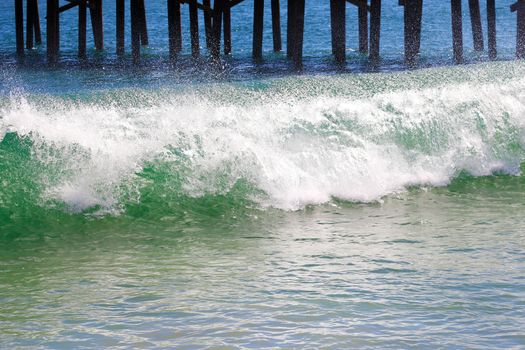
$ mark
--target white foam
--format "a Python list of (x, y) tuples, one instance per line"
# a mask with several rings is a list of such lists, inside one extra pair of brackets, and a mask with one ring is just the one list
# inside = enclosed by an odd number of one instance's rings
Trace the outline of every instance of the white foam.
[[(131, 187), (136, 200), (141, 183), (136, 175), (148, 161), (162, 159), (165, 163), (180, 160), (181, 153), (168, 151), (178, 147), (184, 155), (184, 164), (191, 170), (185, 179), (183, 190), (191, 196), (227, 191), (240, 178), (247, 179), (267, 194), (258, 199), (262, 205), (289, 210), (301, 209), (306, 205), (324, 203), (334, 197), (355, 201), (374, 201), (385, 195), (402, 191), (408, 186), (419, 185), (444, 186), (462, 169), (477, 176), (488, 175), (495, 171), (518, 172), (524, 153), (508, 145), (516, 142), (525, 149), (525, 80), (517, 79), (503, 84), (462, 83), (421, 90), (401, 90), (365, 98), (317, 96), (313, 97), (282, 97), (263, 92), (248, 103), (222, 102), (188, 93), (164, 92), (157, 100), (154, 93), (135, 91), (119, 95), (127, 107), (115, 104), (89, 103), (67, 103), (59, 98), (45, 102), (31, 102), (23, 98), (13, 98), (10, 108), (0, 112), (0, 132), (13, 131), (34, 141), (33, 156), (42, 162), (62, 169), (60, 176), (42, 175), (47, 199), (63, 201), (73, 210), (80, 211), (97, 205), (110, 209), (118, 208), (124, 192), (129, 196)], [(148, 103), (141, 107), (140, 95), (148, 95)]]

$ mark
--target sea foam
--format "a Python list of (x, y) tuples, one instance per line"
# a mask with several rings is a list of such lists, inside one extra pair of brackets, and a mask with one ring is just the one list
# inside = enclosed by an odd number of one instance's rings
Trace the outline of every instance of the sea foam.
[[(323, 77), (317, 79), (331, 85), (330, 90), (316, 87), (316, 78), (292, 77), (268, 82), (269, 87), (257, 90), (241, 85), (222, 83), (198, 89), (173, 90), (161, 89), (154, 91), (130, 89), (95, 94), (89, 98), (15, 95), (0, 112), (0, 134), (13, 133), (32, 142), (31, 157), (45, 168), (38, 180), (42, 185), (44, 201), (64, 202), (70, 210), (81, 211), (96, 206), (118, 213), (124, 200), (140, 201), (141, 188), (145, 180), (139, 175), (148, 164), (164, 164), (183, 184), (175, 190), (192, 197), (228, 192), (239, 180), (247, 181), (260, 191), (253, 199), (262, 207), (269, 206), (287, 210), (301, 209), (307, 205), (324, 203), (334, 198), (363, 202), (375, 201), (386, 195), (403, 191), (410, 186), (445, 186), (462, 170), (476, 176), (490, 175), (496, 172), (518, 174), (525, 152), (525, 79), (518, 78), (503, 82), (469, 81), (437, 84), (429, 87), (405, 87), (368, 94), (331, 93), (339, 88), (345, 91), (359, 78)], [(386, 77), (377, 76), (379, 83)]]

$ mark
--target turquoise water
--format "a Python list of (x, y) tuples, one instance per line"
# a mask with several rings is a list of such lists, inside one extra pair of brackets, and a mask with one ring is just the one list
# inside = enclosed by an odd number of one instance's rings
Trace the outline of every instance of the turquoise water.
[[(163, 35), (154, 35), (143, 66), (136, 68), (118, 62), (111, 52), (111, 21), (106, 26), (108, 51), (82, 66), (73, 62), (74, 47), (64, 40), (62, 62), (55, 68), (46, 67), (39, 50), (21, 66), (8, 51), (11, 38), (2, 37), (0, 83), (0, 349), (154, 348), (204, 348), (511, 349), (525, 348), (525, 176), (525, 63), (518, 61), (484, 62), (484, 54), (468, 53), (471, 65), (450, 67), (449, 35), (424, 35), (421, 70), (402, 71), (401, 44), (386, 30), (384, 64), (378, 69), (368, 67), (364, 59), (349, 51), (348, 72), (331, 64), (328, 39), (307, 41), (305, 72), (293, 75), (280, 56), (270, 56), (261, 64), (251, 62), (248, 43), (243, 52), (240, 28), (234, 34), (234, 54), (219, 70), (186, 58), (174, 69), (164, 63)], [(500, 3), (500, 58), (511, 59), (514, 48), (513, 20), (504, 1)], [(399, 7), (385, 3), (388, 25), (399, 26)], [(436, 25), (449, 19), (437, 11), (426, 20)], [(310, 10), (326, 15), (326, 6), (307, 2)], [(320, 19), (317, 25), (319, 38), (329, 33)], [(0, 27), (11, 25), (3, 15)], [(150, 27), (159, 29), (151, 14)], [(147, 2), (152, 10), (159, 3)]]

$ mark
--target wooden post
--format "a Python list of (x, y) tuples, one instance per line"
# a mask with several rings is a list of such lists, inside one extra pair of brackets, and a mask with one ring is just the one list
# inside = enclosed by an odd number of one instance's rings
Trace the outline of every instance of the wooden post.
[(474, 48), (475, 51), (483, 51), (484, 49), (483, 37), (481, 19), (479, 0), (469, 0), (469, 7), (471, 20)]
[(131, 33), (132, 55), (133, 63), (137, 64), (140, 60), (140, 31), (139, 12), (138, 14), (139, 7), (138, 0), (130, 0), (130, 6), (131, 28)]
[(380, 37), (381, 15), (381, 0), (371, 0), (370, 11), (370, 49), (369, 58), (372, 60), (379, 60), (380, 44)]
[(40, 24), (40, 20), (38, 4), (38, 0), (34, 0), (33, 3), (33, 16), (34, 22), (33, 22), (35, 38), (35, 44), (37, 45), (41, 45), (42, 43), (41, 31)]
[(224, 54), (227, 55), (231, 54), (232, 49), (231, 48), (231, 8), (228, 2), (224, 7), (223, 16), (224, 25), (223, 23), (224, 46)]
[(95, 49), (101, 52), (104, 48), (103, 39), (103, 17), (102, 0), (91, 0), (90, 3), (91, 4), (90, 9), (92, 29), (94, 37)]
[(39, 45), (42, 43), (40, 26), (40, 22), (38, 4), (38, 0), (27, 0), (27, 6), (26, 29), (26, 49), (32, 49), (35, 45)]
[(516, 49), (516, 56), (519, 60), (525, 58), (525, 0), (519, 0), (511, 6), (511, 12), (517, 12), (517, 28)]
[(364, 53), (368, 53), (368, 16), (367, 1), (362, 1), (358, 8), (358, 15), (359, 37), (359, 52)]
[(169, 42), (169, 46), (170, 58), (174, 59), (179, 52), (181, 51), (182, 47), (182, 40), (181, 19), (181, 15), (180, 4), (179, 0), (167, 0), (168, 8), (168, 26)]
[(15, 12), (16, 34), (16, 51), (18, 56), (24, 56), (24, 27), (23, 0), (15, 0)]
[(294, 31), (296, 12), (296, 4), (295, 0), (288, 0), (287, 3), (287, 58), (290, 59), (292, 58), (293, 49), (294, 41), (293, 36), (294, 38)]
[(198, 19), (198, 15), (197, 0), (189, 0), (189, 9), (190, 25), (190, 29), (191, 49), (193, 57), (198, 57), (200, 53), (199, 46), (199, 36)]
[(212, 15), (209, 10), (211, 9), (211, 0), (203, 0), (203, 6), (205, 7), (204, 14), (205, 37), (206, 41), (206, 46), (208, 50), (211, 49), (212, 33)]
[(293, 26), (293, 39), (292, 37), (293, 44), (293, 48), (292, 59), (294, 66), (298, 69), (302, 67), (303, 53), (304, 31), (305, 2), (305, 0), (296, 0), (296, 4), (294, 8), (294, 14), (295, 22)]
[(213, 15), (212, 28), (212, 40), (211, 44), (212, 44), (210, 52), (213, 59), (218, 60), (220, 56), (221, 38), (223, 12), (225, 4), (224, 5), (225, 0), (215, 0), (214, 3)]
[(79, 0), (78, 19), (78, 56), (81, 60), (86, 58), (86, 43), (87, 21), (87, 0)]
[(273, 39), (273, 46), (274, 52), (280, 52), (282, 49), (281, 33), (280, 12), (280, 0), (271, 0), (272, 25)]
[(47, 23), (46, 27), (47, 33), (46, 37), (47, 43), (47, 50), (48, 62), (52, 63), (56, 62), (58, 53), (59, 42), (58, 37), (59, 33), (58, 28), (59, 23), (58, 4), (58, 0), (47, 0)]
[(116, 0), (116, 51), (117, 55), (122, 56), (125, 52), (125, 0)]
[(420, 49), (422, 5), (422, 0), (401, 0), (400, 2), (404, 7), (404, 34), (405, 56), (405, 62), (410, 65), (414, 63), (416, 58), (419, 53)]
[(146, 14), (144, 0), (139, 0), (138, 4), (139, 8), (138, 11), (140, 27), (140, 33), (141, 43), (144, 47), (149, 45), (149, 40), (147, 26)]
[(55, 38), (55, 43), (56, 47), (55, 49), (57, 53), (58, 54), (60, 47), (60, 14), (59, 10), (60, 4), (60, 0), (56, 0), (56, 5), (55, 28), (55, 33), (56, 31)]
[(33, 4), (34, 0), (27, 0), (26, 7), (26, 48), (29, 50), (33, 48), (34, 46), (33, 34), (34, 34), (33, 24), (34, 20), (34, 14), (33, 10), (34, 8)]
[(454, 58), (457, 63), (461, 63), (463, 59), (463, 45), (462, 22), (462, 11), (461, 0), (451, 0), (451, 6), (452, 26), (453, 46)]
[(263, 30), (264, 14), (264, 0), (254, 0), (253, 28), (253, 46), (252, 55), (254, 59), (262, 59)]
[(334, 56), (336, 61), (340, 63), (344, 62), (346, 58), (346, 0), (330, 0), (331, 26), (332, 53)]
[(496, 15), (495, 0), (487, 0), (487, 17), (488, 39), (488, 53), (489, 59), (493, 60), (496, 59), (497, 55), (496, 31)]
[(421, 41), (422, 22), (423, 8), (423, 0), (417, 0), (416, 3), (417, 18), (416, 23), (416, 30), (415, 28), (416, 36), (416, 49), (418, 54), (420, 53)]

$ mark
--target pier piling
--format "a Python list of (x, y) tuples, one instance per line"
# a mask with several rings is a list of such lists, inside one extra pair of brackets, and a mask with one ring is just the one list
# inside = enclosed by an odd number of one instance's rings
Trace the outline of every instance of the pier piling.
[(516, 48), (516, 56), (519, 60), (525, 58), (525, 0), (519, 0), (511, 6), (511, 12), (517, 12), (517, 27)]
[(211, 48), (212, 32), (212, 14), (210, 10), (211, 10), (211, 0), (203, 0), (202, 3), (203, 3), (204, 11), (204, 22), (205, 34), (206, 48), (209, 49)]
[(125, 0), (116, 0), (116, 51), (117, 55), (122, 56), (125, 52)]
[(230, 3), (228, 3), (224, 5), (223, 14), (223, 25), (224, 47), (224, 54), (226, 55), (230, 55), (232, 50), (231, 37), (231, 8), (229, 4)]
[(47, 55), (49, 63), (55, 63), (57, 59), (59, 46), (59, 32), (58, 28), (59, 24), (58, 3), (58, 0), (47, 0), (47, 10), (46, 27), (47, 35), (46, 33), (47, 49)]
[(102, 0), (90, 0), (89, 5), (90, 3), (90, 14), (93, 34), (94, 36), (95, 49), (98, 51), (102, 51), (104, 48), (104, 44), (103, 21), (103, 15)]
[(379, 59), (380, 47), (380, 37), (381, 15), (381, 0), (371, 0), (370, 9), (370, 49), (369, 58), (374, 61)]
[(346, 59), (346, 0), (330, 0), (331, 29), (332, 52), (337, 63), (344, 63)]
[(253, 30), (253, 46), (252, 55), (254, 59), (262, 59), (263, 30), (264, 16), (264, 0), (254, 0), (254, 7)]
[(462, 22), (462, 9), (461, 0), (451, 0), (451, 15), (452, 29), (453, 49), (454, 59), (457, 64), (461, 63), (463, 59), (463, 45)]
[(471, 20), (472, 31), (474, 47), (474, 51), (483, 51), (484, 49), (483, 37), (481, 19), (479, 0), (469, 0), (469, 8)]
[(286, 51), (286, 55), (288, 59), (291, 59), (292, 47), (291, 43), (293, 35), (294, 15), (294, 0), (288, 0), (287, 3), (287, 25), (286, 44), (287, 46)]
[(138, 0), (130, 0), (130, 9), (131, 31), (131, 35), (132, 57), (133, 61), (135, 64), (139, 62), (140, 58), (140, 32), (139, 13), (138, 15), (139, 7)]
[(294, 0), (293, 16), (294, 22), (292, 28), (293, 28), (292, 35), (292, 46), (291, 56), (293, 64), (296, 69), (300, 69), (302, 67), (303, 59), (304, 28), (305, 6), (305, 0)]
[(40, 25), (39, 21), (38, 0), (27, 0), (26, 7), (26, 47), (28, 50), (33, 49), (35, 44), (40, 44), (41, 42)]
[(38, 0), (32, 0), (31, 2), (33, 6), (33, 24), (34, 34), (35, 44), (37, 45), (41, 45), (42, 43), (41, 31), (40, 22), (40, 13), (38, 5)]
[(169, 45), (170, 59), (174, 60), (182, 48), (182, 36), (181, 17), (180, 0), (167, 0), (168, 10), (168, 25)]
[(493, 60), (496, 59), (497, 55), (496, 31), (496, 15), (495, 0), (487, 0), (487, 22), (488, 44), (488, 53), (489, 59)]
[(78, 4), (78, 55), (79, 59), (86, 59), (86, 50), (87, 16), (87, 0), (80, 0)]
[(281, 33), (280, 4), (280, 0), (271, 0), (272, 27), (273, 41), (273, 48), (274, 52), (280, 52), (282, 49)]
[[(199, 29), (199, 10), (203, 10), (206, 46), (214, 61), (218, 61), (221, 53), (221, 35), (224, 35), (224, 55), (232, 54), (232, 8), (245, 0), (167, 0), (167, 10), (170, 60), (174, 60), (182, 50), (183, 35), (182, 30), (181, 5), (189, 4), (189, 26), (192, 57), (200, 56)], [(346, 3), (357, 6), (358, 18), (358, 45), (360, 53), (368, 53), (370, 61), (377, 63), (380, 57), (381, 23), (382, 0), (329, 0), (330, 12), (332, 54), (337, 63), (346, 62)], [(90, 17), (95, 47), (99, 51), (104, 50), (103, 0), (65, 0), (66, 4), (60, 7), (60, 0), (47, 0), (46, 24), (47, 57), (50, 63), (57, 62), (60, 45), (60, 14), (78, 6), (78, 57), (83, 60), (87, 57), (86, 39), (88, 14)], [(145, 4), (144, 0), (115, 0), (116, 16), (116, 56), (123, 56), (125, 52), (126, 1), (130, 3), (131, 40), (132, 58), (135, 63), (140, 60), (141, 47), (149, 44)], [(38, 0), (14, 0), (16, 52), (20, 58), (29, 50), (41, 43), (41, 36)], [(286, 57), (298, 68), (302, 67), (305, 18), (305, 0), (287, 0), (287, 12)], [(420, 52), (423, 9), (423, 0), (398, 0), (400, 5), (404, 7), (404, 58), (407, 65), (414, 65)], [(462, 0), (450, 0), (453, 49), (453, 56), (456, 63), (463, 63), (463, 45)], [(256, 60), (263, 58), (265, 0), (253, 0), (253, 16), (252, 57)], [(496, 0), (486, 0), (488, 57), (491, 61), (497, 58), (496, 23)], [(479, 0), (468, 0), (474, 47), (476, 51), (484, 51), (484, 41)], [(516, 0), (510, 10), (517, 13), (516, 57), (525, 59), (525, 0)], [(281, 13), (280, 0), (270, 0), (273, 42), (273, 49), (276, 53), (282, 50)]]
[(199, 34), (198, 15), (197, 0), (189, 0), (189, 8), (190, 30), (190, 34), (191, 48), (192, 56), (195, 58), (200, 55), (199, 42)]
[(139, 6), (138, 13), (139, 17), (140, 29), (141, 45), (144, 46), (148, 46), (149, 44), (149, 40), (147, 26), (146, 14), (144, 0), (139, 0), (138, 4)]
[(422, 0), (399, 0), (400, 5), (404, 6), (404, 35), (405, 57), (405, 63), (409, 65), (414, 64), (416, 58), (420, 51), (421, 30), (422, 14)]
[(15, 12), (16, 34), (16, 49), (18, 57), (24, 56), (24, 23), (23, 4), (23, 0), (15, 0)]
[(211, 55), (214, 61), (218, 61), (220, 54), (221, 41), (222, 23), (224, 8), (227, 4), (225, 4), (226, 0), (215, 0), (214, 3), (213, 13), (212, 28)]
[(30, 50), (34, 47), (34, 43), (33, 36), (34, 32), (33, 23), (34, 19), (33, 18), (33, 6), (32, 4), (33, 0), (27, 0), (26, 5), (26, 49)]
[(358, 7), (358, 17), (359, 39), (359, 52), (364, 54), (368, 53), (368, 40), (369, 42), (368, 33), (368, 16), (367, 1), (365, 0), (360, 2), (360, 4)]

